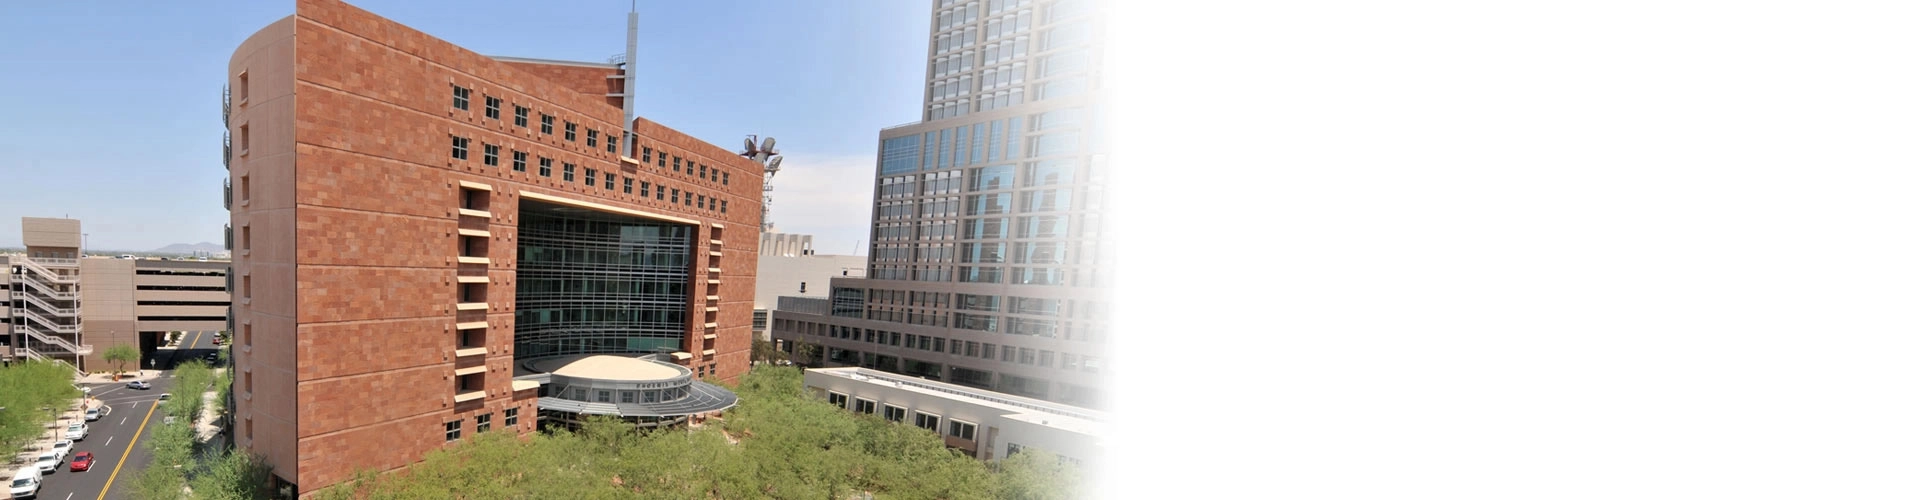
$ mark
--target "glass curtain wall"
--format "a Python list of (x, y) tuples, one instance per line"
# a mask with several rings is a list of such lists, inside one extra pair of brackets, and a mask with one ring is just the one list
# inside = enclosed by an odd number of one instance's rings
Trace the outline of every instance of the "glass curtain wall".
[(592, 353), (643, 353), (681, 351), (687, 323), (693, 227), (522, 200), (519, 232), (515, 345), (515, 358)]

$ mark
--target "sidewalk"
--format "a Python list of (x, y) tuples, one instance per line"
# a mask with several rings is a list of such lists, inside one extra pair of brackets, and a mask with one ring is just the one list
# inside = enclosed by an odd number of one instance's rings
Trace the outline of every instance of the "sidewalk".
[(105, 384), (124, 383), (137, 380), (150, 381), (160, 378), (164, 372), (160, 370), (149, 369), (145, 370), (130, 370), (124, 373), (117, 382), (110, 374), (89, 374), (85, 376), (76, 377), (73, 381), (77, 384)]

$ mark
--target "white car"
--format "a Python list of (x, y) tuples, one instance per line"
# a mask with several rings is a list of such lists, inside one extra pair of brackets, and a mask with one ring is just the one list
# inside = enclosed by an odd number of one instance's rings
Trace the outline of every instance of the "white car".
[(57, 453), (58, 457), (62, 459), (66, 458), (68, 454), (72, 451), (73, 441), (64, 439), (55, 442), (52, 449), (52, 452)]
[(32, 468), (23, 468), (18, 470), (12, 478), (9, 491), (11, 497), (16, 499), (37, 496), (41, 482), (40, 477), (41, 471), (37, 471)]
[(63, 457), (57, 452), (46, 452), (37, 457), (35, 464), (43, 475), (56, 471)]
[(75, 441), (84, 440), (89, 430), (89, 426), (82, 423), (76, 423), (68, 425), (66, 432), (67, 438)]
[(102, 415), (100, 408), (90, 408), (85, 413), (85, 421), (97, 421)]

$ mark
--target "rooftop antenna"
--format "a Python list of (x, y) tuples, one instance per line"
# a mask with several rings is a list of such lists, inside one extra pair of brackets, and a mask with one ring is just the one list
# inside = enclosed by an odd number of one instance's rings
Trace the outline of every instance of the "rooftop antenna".
[(624, 117), (621, 146), (623, 157), (634, 158), (635, 136), (634, 123), (636, 115), (635, 108), (636, 78), (632, 69), (636, 67), (639, 20), (637, 9), (637, 0), (632, 3), (627, 20), (627, 28), (626, 53), (619, 58), (623, 88), (622, 97), (622, 109)]
[(761, 139), (756, 135), (748, 135), (744, 141), (744, 148), (741, 155), (763, 165), (764, 169), (763, 198), (763, 206), (761, 228), (762, 232), (770, 232), (772, 228), (772, 221), (770, 215), (773, 198), (771, 194), (773, 189), (772, 180), (779, 170), (782, 158), (774, 147), (776, 140), (772, 137), (767, 137), (756, 146), (756, 141)]

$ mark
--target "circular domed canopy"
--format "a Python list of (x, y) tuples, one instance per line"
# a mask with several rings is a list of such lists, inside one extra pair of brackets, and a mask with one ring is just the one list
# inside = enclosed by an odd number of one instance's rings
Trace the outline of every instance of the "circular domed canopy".
[(530, 363), (530, 368), (538, 371), (570, 377), (614, 381), (651, 382), (667, 381), (681, 375), (680, 371), (658, 363), (633, 357), (601, 354), (601, 355), (559, 357), (536, 360)]
[(657, 359), (656, 355), (587, 354), (540, 358), (522, 361), (521, 367), (542, 374), (535, 379), (547, 384), (545, 395), (538, 399), (538, 409), (584, 415), (610, 415), (626, 417), (676, 418), (725, 410), (737, 403), (737, 397), (725, 388), (693, 379), (692, 370)]

